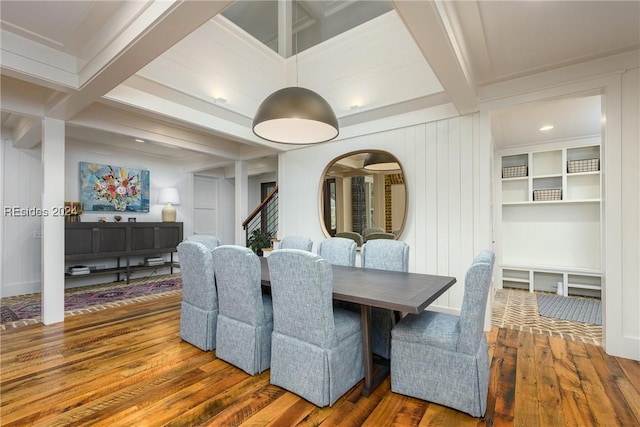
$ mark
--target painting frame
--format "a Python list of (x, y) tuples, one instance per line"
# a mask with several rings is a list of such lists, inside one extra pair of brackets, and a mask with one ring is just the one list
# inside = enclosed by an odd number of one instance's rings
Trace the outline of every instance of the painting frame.
[(149, 213), (150, 187), (149, 171), (144, 169), (137, 169), (91, 162), (79, 162), (79, 196), (85, 212), (103, 212), (108, 211)]

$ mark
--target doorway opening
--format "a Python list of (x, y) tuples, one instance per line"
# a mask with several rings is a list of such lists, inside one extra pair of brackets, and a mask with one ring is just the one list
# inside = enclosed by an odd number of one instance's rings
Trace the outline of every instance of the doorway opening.
[[(602, 200), (602, 95), (590, 93), (572, 95), (497, 108), (490, 111), (490, 126), (494, 152), (494, 225), (498, 289), (494, 304), (494, 322), (500, 325), (581, 340), (601, 345), (602, 333), (602, 307), (600, 299), (604, 290), (603, 265), (603, 238), (604, 232)], [(592, 316), (575, 316), (576, 311), (588, 306)], [(549, 300), (558, 309), (548, 310)]]

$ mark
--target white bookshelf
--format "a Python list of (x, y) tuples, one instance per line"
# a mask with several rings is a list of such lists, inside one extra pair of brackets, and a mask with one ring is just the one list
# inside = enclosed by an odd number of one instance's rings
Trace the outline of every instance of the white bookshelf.
[[(556, 292), (559, 282), (564, 295), (580, 295), (599, 296), (602, 288), (601, 257), (601, 175), (598, 164), (597, 170), (586, 170), (600, 160), (599, 139), (590, 137), (589, 141), (572, 141), (528, 147), (528, 151), (506, 150), (498, 154), (496, 163), (498, 180), (497, 193), (499, 201), (498, 221), (499, 231), (499, 269), (502, 286), (533, 291)], [(526, 176), (513, 176), (514, 170), (521, 172), (526, 169)], [(580, 172), (569, 172), (569, 162)], [(520, 169), (503, 169), (515, 167)]]

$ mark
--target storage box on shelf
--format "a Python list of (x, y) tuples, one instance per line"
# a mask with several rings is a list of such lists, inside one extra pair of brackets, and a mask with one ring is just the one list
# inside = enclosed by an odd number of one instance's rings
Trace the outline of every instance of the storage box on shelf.
[[(183, 224), (178, 222), (172, 223), (157, 222), (121, 223), (77, 222), (65, 224), (65, 261), (76, 264), (80, 262), (86, 263), (90, 260), (115, 259), (116, 263), (114, 267), (97, 268), (93, 269), (88, 267), (89, 271), (71, 268), (65, 276), (69, 279), (91, 276), (110, 275), (115, 275), (118, 281), (123, 279), (128, 282), (132, 274), (136, 271), (166, 267), (172, 272), (174, 267), (173, 256), (177, 246), (183, 240)], [(141, 261), (133, 266), (131, 260), (136, 258), (152, 260), (152, 262)], [(165, 261), (161, 254), (169, 254), (169, 260)], [(81, 274), (73, 274), (77, 270)]]
[[(496, 172), (502, 175), (497, 190), (501, 200), (496, 216), (499, 225), (500, 279), (503, 287), (555, 292), (560, 281), (563, 294), (581, 294), (599, 297), (601, 286), (601, 206), (600, 146), (598, 138), (588, 138), (593, 144), (579, 145), (578, 141), (561, 142), (564, 146), (556, 148), (558, 144), (550, 143), (541, 144), (527, 152), (519, 152), (514, 149), (505, 150), (497, 163)], [(514, 177), (526, 168), (526, 176)]]

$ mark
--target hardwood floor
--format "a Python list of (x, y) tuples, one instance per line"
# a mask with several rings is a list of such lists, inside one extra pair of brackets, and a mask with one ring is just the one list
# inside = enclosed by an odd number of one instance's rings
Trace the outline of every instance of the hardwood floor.
[(483, 419), (476, 419), (448, 408), (392, 393), (388, 377), (369, 398), (361, 396), (362, 381), (331, 407), (318, 408), (297, 396), (269, 383), (269, 370), (254, 378), (216, 358), (214, 352), (204, 352), (178, 339), (180, 294), (69, 318), (64, 323), (50, 326), (34, 325), (3, 331), (1, 337), (0, 423), (4, 426), (148, 426), (166, 425), (183, 426), (215, 425), (224, 426), (290, 425), (451, 426), (481, 425), (556, 426), (640, 426), (640, 362), (608, 356), (597, 346), (509, 329), (494, 328), (488, 335), (492, 360), (487, 414)]

